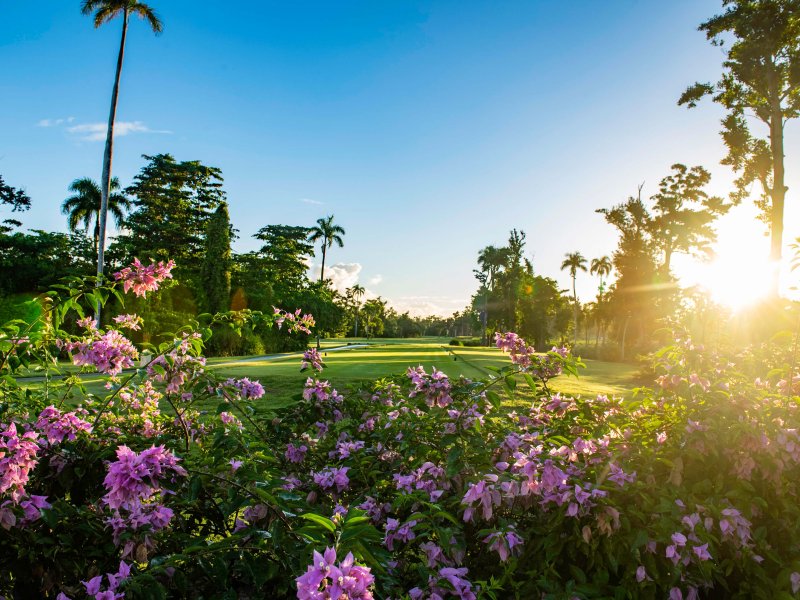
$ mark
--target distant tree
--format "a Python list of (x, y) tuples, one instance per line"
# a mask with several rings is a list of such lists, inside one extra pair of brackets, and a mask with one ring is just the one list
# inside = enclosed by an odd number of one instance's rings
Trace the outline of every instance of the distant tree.
[[(68, 229), (73, 232), (83, 231), (88, 234), (94, 222), (93, 240), (95, 252), (97, 252), (100, 234), (99, 217), (101, 201), (101, 193), (100, 186), (89, 177), (74, 180), (67, 189), (74, 194), (64, 200), (61, 207), (62, 214), (68, 215)], [(131, 206), (130, 200), (124, 193), (118, 192), (120, 186), (118, 178), (113, 178), (111, 182), (111, 193), (108, 199), (108, 210), (111, 214), (117, 227), (122, 227), (127, 212)]]
[(257, 232), (253, 237), (265, 243), (258, 253), (263, 260), (264, 271), (261, 276), (272, 284), (278, 299), (283, 299), (295, 291), (308, 286), (308, 259), (314, 256), (314, 249), (308, 240), (309, 229), (305, 227), (282, 225), (268, 225)]
[[(21, 212), (29, 209), (31, 205), (31, 198), (22, 190), (16, 189), (5, 183), (1, 175), (0, 178), (0, 205), (7, 205), (11, 206), (11, 212)], [(17, 219), (6, 219), (2, 222), (6, 225), (0, 226), (0, 233), (10, 232), (13, 226), (19, 227), (21, 224)]]
[(662, 253), (662, 269), (665, 275), (669, 275), (672, 257), (675, 252), (689, 254), (698, 251), (710, 254), (710, 244), (716, 240), (716, 232), (713, 226), (714, 221), (721, 215), (726, 213), (731, 206), (718, 197), (709, 195), (702, 189), (709, 183), (711, 176), (702, 166), (689, 168), (681, 164), (675, 164), (671, 167), (674, 172), (661, 180), (658, 193), (652, 197), (651, 234), (657, 249)]
[(562, 263), (561, 270), (568, 270), (572, 279), (573, 294), (574, 328), (574, 341), (577, 342), (578, 328), (578, 313), (579, 307), (576, 290), (576, 279), (578, 270), (587, 271), (586, 260), (579, 251), (565, 254), (565, 259)]
[(326, 217), (318, 219), (316, 226), (310, 228), (308, 239), (312, 243), (321, 240), (322, 262), (319, 282), (324, 281), (324, 274), (327, 251), (336, 243), (340, 248), (344, 246), (342, 237), (347, 232), (340, 226), (333, 223), (334, 216), (330, 215)]
[[(99, 218), (99, 234), (97, 272), (98, 278), (102, 277), (104, 269), (104, 260), (106, 229), (106, 225), (109, 197), (112, 185), (113, 134), (119, 93), (119, 87), (124, 55), (129, 15), (135, 15), (147, 21), (154, 33), (159, 34), (163, 29), (163, 25), (151, 7), (136, 0), (83, 0), (81, 10), (84, 15), (93, 15), (95, 29), (119, 16), (122, 16), (122, 30), (109, 116), (100, 187), (101, 191), (101, 200)], [(97, 311), (99, 320), (99, 305)]]
[(604, 278), (610, 274), (613, 268), (611, 260), (608, 256), (601, 256), (603, 257), (592, 259), (589, 270), (591, 275), (598, 275), (600, 282), (598, 290), (600, 295), (605, 291), (605, 285)]
[(204, 165), (198, 161), (176, 161), (170, 154), (160, 154), (155, 156), (143, 155), (148, 162), (134, 179), (133, 184), (126, 189), (126, 193), (133, 198), (134, 211), (126, 219), (126, 233), (118, 238), (119, 250), (124, 261), (136, 256), (161, 260), (172, 259), (176, 261), (179, 279), (194, 287), (199, 287), (198, 278), (205, 251), (206, 226), (213, 213), (226, 199), (222, 186), (223, 179), (221, 169)]
[(360, 299), (365, 295), (365, 288), (359, 284), (355, 284), (346, 291), (347, 296), (352, 302), (354, 309), (354, 337), (358, 337), (358, 330), (360, 306)]
[(367, 338), (380, 336), (383, 334), (384, 324), (383, 320), (386, 307), (386, 301), (379, 297), (373, 299), (367, 300), (364, 304), (361, 312), (363, 317), (365, 331)]
[[(726, 11), (705, 21), (699, 28), (715, 46), (723, 47), (727, 44), (723, 77), (716, 83), (695, 83), (682, 94), (678, 103), (692, 108), (704, 96), (709, 95), (727, 110), (721, 133), (729, 153), (723, 162), (740, 173), (732, 199), (737, 202), (748, 196), (751, 184), (758, 180), (764, 192), (758, 202), (771, 229), (771, 260), (776, 263), (771, 292), (777, 296), (779, 284), (778, 265), (782, 257), (785, 200), (784, 127), (787, 121), (800, 116), (800, 0), (723, 0)], [(750, 129), (750, 117), (764, 124), (767, 130), (766, 138), (753, 135)]]
[(205, 242), (205, 254), (201, 270), (201, 284), (205, 297), (205, 310), (212, 313), (227, 311), (230, 307), (231, 277), (231, 227), (227, 204), (222, 202), (207, 223)]

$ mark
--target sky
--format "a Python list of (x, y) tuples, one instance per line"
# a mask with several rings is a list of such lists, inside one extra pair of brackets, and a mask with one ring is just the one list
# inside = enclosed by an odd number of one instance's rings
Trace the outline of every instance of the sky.
[[(345, 247), (332, 249), (326, 270), (340, 287), (359, 283), (400, 310), (447, 315), (466, 306), (478, 286), (472, 271), (481, 247), (504, 244), (512, 227), (527, 232), (526, 253), (538, 274), (555, 277), (565, 289), (571, 286), (568, 274), (559, 270), (565, 253), (579, 251), (589, 259), (611, 253), (616, 245), (616, 233), (594, 210), (622, 202), (644, 182), (643, 196), (653, 195), (672, 164), (703, 165), (713, 173), (711, 192), (727, 196), (733, 176), (720, 162), (725, 152), (718, 133), (721, 110), (709, 101), (690, 111), (675, 102), (689, 83), (718, 80), (723, 56), (696, 27), (721, 9), (719, 0), (630, 1), (446, 0), (200, 2), (185, 0), (150, 0), (165, 25), (157, 37), (138, 19), (129, 28), (117, 119), (113, 173), (126, 186), (144, 164), (143, 154), (170, 153), (179, 160), (198, 160), (223, 170), (233, 224), (239, 233), (235, 251), (257, 249), (253, 233), (267, 224), (309, 225), (329, 213), (346, 229)], [(120, 33), (119, 21), (97, 29), (80, 13), (78, 0), (42, 0), (35, 5), (0, 0), (0, 172), (8, 184), (26, 189), (34, 205), (22, 218), (25, 227), (66, 231), (66, 221), (59, 209), (72, 179), (88, 176), (99, 180), (107, 117)], [(767, 242), (750, 206), (741, 206), (720, 227), (743, 252), (767, 255)], [(800, 145), (796, 123), (787, 126), (787, 241), (797, 234), (800, 171), (793, 168)], [(577, 293), (585, 301), (595, 296), (597, 280), (581, 273)]]

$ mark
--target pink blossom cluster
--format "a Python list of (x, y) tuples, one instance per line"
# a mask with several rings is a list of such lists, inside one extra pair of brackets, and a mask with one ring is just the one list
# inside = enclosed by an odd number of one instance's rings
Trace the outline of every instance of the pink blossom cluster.
[(429, 494), (429, 500), (433, 502), (437, 501), (442, 495), (444, 491), (450, 488), (450, 483), (445, 476), (445, 470), (431, 462), (427, 461), (408, 475), (403, 475), (399, 473), (393, 474), (393, 479), (397, 490), (400, 490), (406, 493), (411, 493), (416, 490), (422, 490)]
[[(187, 472), (178, 463), (179, 459), (162, 446), (153, 446), (138, 453), (125, 446), (120, 446), (117, 450), (117, 460), (108, 465), (108, 473), (103, 481), (107, 491), (102, 501), (112, 510), (112, 517), (107, 520), (114, 532), (115, 543), (119, 543), (119, 537), (124, 530), (137, 530), (147, 524), (150, 532), (155, 532), (167, 526), (173, 514), (172, 510), (160, 504), (163, 496), (169, 492), (162, 485), (166, 479), (174, 481), (176, 476), (186, 476)], [(126, 544), (124, 555), (129, 554), (133, 548), (133, 542)]]
[(119, 327), (126, 328), (133, 331), (140, 330), (144, 320), (139, 316), (135, 314), (123, 314), (114, 317), (113, 320)]
[(311, 334), (311, 329), (315, 324), (315, 320), (311, 314), (301, 314), (302, 310), (298, 309), (293, 313), (274, 307), (273, 308), (275, 318), (274, 322), (280, 330), (285, 322), (287, 325), (287, 330), (292, 333), (303, 332), (307, 334)]
[(365, 441), (354, 441), (350, 440), (346, 433), (343, 432), (336, 444), (336, 448), (329, 453), (329, 458), (337, 458), (341, 460), (348, 458), (352, 455), (365, 447)]
[(413, 528), (419, 523), (415, 520), (410, 520), (404, 523), (400, 523), (398, 519), (392, 518), (388, 518), (384, 526), (385, 530), (385, 534), (384, 543), (389, 550), (393, 551), (394, 541), (408, 542), (416, 538)]
[[(99, 575), (94, 577), (88, 581), (82, 581), (87, 595), (94, 598), (94, 600), (118, 600), (124, 598), (125, 594), (117, 591), (120, 584), (130, 577), (131, 567), (122, 560), (116, 573), (107, 573), (106, 577), (108, 581), (107, 589), (102, 592), (103, 575)], [(71, 600), (69, 597), (62, 593), (55, 600)]]
[(237, 391), (239, 396), (244, 400), (260, 399), (264, 395), (265, 391), (262, 385), (259, 381), (252, 381), (247, 377), (239, 379), (229, 378), (225, 383), (225, 385), (233, 388)]
[(193, 380), (203, 372), (205, 365), (205, 358), (201, 356), (193, 356), (192, 351), (192, 342), (202, 337), (199, 333), (183, 334), (183, 337), (174, 341), (175, 346), (168, 354), (158, 356), (147, 364), (147, 373), (155, 382), (166, 383), (165, 389), (167, 393), (178, 393), (185, 384)]
[(146, 380), (142, 385), (127, 387), (119, 392), (119, 396), (127, 413), (124, 418), (124, 423), (128, 426), (139, 432), (145, 437), (149, 438), (159, 434), (161, 430), (158, 421), (160, 415), (159, 402), (164, 395), (153, 387), (152, 380)]
[(494, 335), (496, 346), (503, 351), (509, 353), (511, 362), (530, 372), (541, 380), (546, 381), (561, 374), (562, 366), (557, 357), (566, 358), (569, 354), (569, 350), (565, 347), (553, 347), (548, 355), (541, 356), (537, 355), (533, 346), (529, 346), (526, 341), (515, 333), (511, 332), (502, 333), (498, 332)]
[(29, 431), (19, 434), (15, 422), (0, 428), (0, 495), (8, 493), (13, 503), (18, 503), (26, 494), (25, 486), (27, 485), (31, 472), (38, 462), (37, 456), (39, 449), (39, 435), (34, 431)]
[(303, 392), (303, 398), (306, 400), (316, 399), (317, 403), (324, 403), (331, 402), (339, 405), (343, 401), (344, 397), (335, 390), (328, 381), (323, 381), (307, 378)]
[(489, 549), (497, 552), (502, 562), (506, 562), (511, 556), (518, 555), (522, 552), (521, 547), (525, 541), (512, 529), (504, 531), (497, 531), (492, 533), (483, 540), (484, 543), (489, 544)]
[(112, 376), (116, 376), (125, 368), (130, 368), (134, 366), (134, 361), (138, 358), (139, 354), (133, 343), (116, 330), (110, 330), (101, 335), (97, 333), (91, 338), (72, 342), (68, 342), (64, 344), (65, 349), (73, 354), (73, 363), (78, 366), (91, 365), (99, 371)]
[(296, 579), (297, 589), (297, 599), (302, 600), (373, 600), (371, 587), (374, 583), (374, 577), (370, 572), (369, 568), (354, 564), (354, 558), (352, 553), (348, 553), (344, 560), (336, 565), (336, 553), (334, 548), (327, 548), (322, 555), (314, 550), (312, 564), (308, 566), (307, 572)]
[[(92, 427), (90, 423), (77, 415), (78, 411), (64, 413), (51, 404), (43, 410), (39, 415), (34, 427), (38, 430), (46, 437), (48, 443), (52, 445), (61, 443), (66, 439), (73, 442), (79, 432), (92, 433)], [(87, 415), (85, 410), (79, 409), (82, 415)]]
[(232, 427), (241, 431), (244, 429), (243, 425), (240, 419), (231, 413), (226, 411), (222, 411), (219, 416), (222, 423), (227, 426), (232, 426)]
[(314, 482), (326, 491), (331, 490), (335, 487), (336, 491), (340, 493), (349, 487), (350, 480), (347, 475), (349, 467), (326, 467), (320, 471), (311, 473)]
[(137, 297), (145, 297), (147, 292), (151, 291), (155, 291), (159, 289), (159, 284), (168, 278), (172, 278), (171, 272), (175, 265), (174, 261), (170, 260), (167, 262), (160, 261), (146, 266), (141, 263), (138, 258), (135, 257), (131, 265), (114, 274), (115, 280), (122, 281), (125, 294), (132, 290)]
[(320, 373), (325, 365), (319, 353), (316, 348), (309, 348), (305, 350), (301, 364), (301, 372), (304, 371), (309, 367)]
[(472, 583), (465, 578), (468, 573), (468, 568), (444, 567), (438, 571), (438, 578), (431, 576), (428, 583), (427, 592), (417, 587), (409, 590), (409, 597), (413, 600), (440, 600), (450, 596), (459, 598), (461, 600), (476, 600), (477, 597), (472, 588)]
[(292, 443), (289, 443), (285, 452), (285, 458), (290, 462), (298, 464), (303, 462), (309, 447), (303, 444), (296, 446)]
[(419, 395), (425, 398), (426, 406), (445, 408), (450, 405), (453, 401), (451, 394), (452, 390), (452, 386), (450, 381), (446, 374), (433, 368), (432, 374), (427, 374), (421, 365), (415, 369), (409, 367), (406, 374), (414, 386), (412, 390), (409, 394), (410, 399)]

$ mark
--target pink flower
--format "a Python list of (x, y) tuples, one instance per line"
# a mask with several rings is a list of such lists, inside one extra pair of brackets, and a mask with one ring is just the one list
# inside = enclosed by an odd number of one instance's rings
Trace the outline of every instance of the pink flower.
[(114, 322), (115, 322), (121, 327), (127, 328), (131, 330), (140, 330), (143, 319), (139, 316), (135, 314), (123, 314), (117, 316), (113, 318)]
[(114, 274), (114, 278), (118, 281), (122, 281), (124, 290), (127, 294), (131, 289), (137, 297), (145, 297), (148, 291), (155, 291), (159, 289), (159, 284), (168, 278), (172, 278), (171, 270), (175, 267), (175, 263), (171, 260), (166, 263), (162, 261), (145, 266), (135, 257), (131, 265)]
[(645, 567), (640, 565), (637, 569), (636, 572), (636, 578), (637, 582), (642, 583), (645, 579), (649, 579), (648, 578)]
[(701, 546), (694, 546), (693, 551), (701, 561), (709, 560), (712, 558), (708, 550), (708, 543)]
[(373, 596), (370, 588), (374, 582), (374, 578), (367, 567), (355, 565), (352, 553), (348, 553), (344, 560), (335, 566), (336, 556), (335, 548), (327, 548), (322, 556), (314, 550), (312, 565), (308, 566), (306, 573), (296, 579), (297, 589), (297, 598), (301, 600), (349, 599), (358, 600), (372, 600)]
[(667, 436), (666, 432), (658, 432), (656, 436), (656, 440), (658, 444), (662, 444), (666, 442)]
[(99, 371), (112, 376), (118, 375), (125, 368), (134, 367), (134, 361), (138, 359), (139, 353), (130, 340), (126, 339), (118, 330), (110, 330), (91, 339), (65, 343), (65, 347), (73, 356), (73, 363), (78, 366), (92, 365)]
[(231, 470), (232, 472), (236, 472), (239, 468), (241, 468), (244, 463), (242, 461), (234, 459), (232, 459), (228, 462), (231, 466)]
[(800, 590), (800, 572), (793, 572), (790, 576), (790, 581), (791, 585), (792, 593), (795, 594)]
[(316, 348), (308, 348), (304, 353), (302, 362), (301, 363), (301, 371), (304, 371), (310, 367), (319, 372), (323, 371), (324, 364)]

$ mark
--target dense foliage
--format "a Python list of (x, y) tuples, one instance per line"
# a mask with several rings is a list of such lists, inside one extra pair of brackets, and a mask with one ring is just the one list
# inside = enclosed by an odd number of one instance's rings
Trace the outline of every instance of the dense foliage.
[[(33, 327), (17, 321), (5, 325), (0, 340), (0, 565), (0, 593), (19, 598), (283, 598), (611, 598), (793, 598), (800, 589), (800, 444), (797, 377), (791, 342), (729, 354), (700, 347), (681, 337), (653, 357), (654, 385), (638, 390), (633, 398), (571, 398), (550, 392), (551, 378), (576, 373), (582, 364), (561, 348), (540, 355), (514, 333), (498, 334), (496, 343), (512, 360), (489, 381), (450, 380), (442, 373), (411, 366), (406, 373), (346, 391), (313, 375), (291, 406), (272, 406), (260, 383), (242, 379), (221, 380), (205, 369), (202, 351), (213, 325), (263, 323), (309, 333), (314, 319), (294, 312), (229, 312), (192, 322), (150, 350), (150, 362), (137, 368), (141, 350), (123, 332), (141, 327), (137, 315), (119, 314), (109, 327), (98, 330), (90, 317), (79, 320), (84, 333), (72, 337), (61, 327), (67, 317), (126, 292), (143, 298), (171, 278), (172, 263), (133, 264), (116, 275), (116, 283), (97, 289), (77, 281), (39, 299), (45, 313)], [(109, 378), (104, 393), (92, 393), (76, 375), (64, 386), (53, 386), (54, 359), (62, 353)], [(15, 379), (35, 365), (47, 369), (41, 385), (21, 387)], [(300, 367), (317, 371), (324, 367), (316, 350), (307, 350)]]

